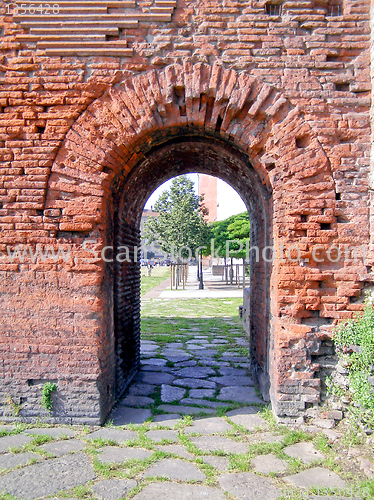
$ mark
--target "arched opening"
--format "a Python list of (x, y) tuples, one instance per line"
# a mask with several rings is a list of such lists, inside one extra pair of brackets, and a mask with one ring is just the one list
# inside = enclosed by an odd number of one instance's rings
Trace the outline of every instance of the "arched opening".
[[(87, 257), (86, 239), (94, 238), (98, 252), (107, 246), (135, 248), (139, 243), (139, 225), (142, 208), (148, 195), (165, 180), (173, 176), (193, 171), (216, 175), (231, 184), (245, 200), (252, 223), (251, 245), (258, 248), (258, 256), (252, 264), (251, 340), (254, 371), (265, 395), (269, 389), (274, 411), (280, 417), (299, 417), (308, 405), (318, 404), (320, 396), (320, 381), (316, 375), (318, 367), (312, 358), (331, 323), (331, 317), (338, 317), (340, 313), (331, 311), (318, 294), (308, 296), (308, 288), (318, 289), (325, 269), (312, 253), (316, 244), (327, 250), (336, 237), (334, 208), (336, 204), (336, 194), (329, 161), (316, 135), (300, 113), (279, 91), (251, 76), (214, 65), (186, 62), (127, 78), (96, 99), (73, 124), (56, 156), (48, 183), (45, 207), (59, 210), (56, 241), (73, 242), (74, 261), (63, 272), (73, 273), (72, 291), (77, 287), (77, 331), (87, 327), (91, 344), (89, 369), (82, 363), (78, 382), (88, 379), (95, 403), (95, 418), (102, 422), (114, 404), (116, 394), (121, 394), (138, 367), (139, 323), (139, 269), (133, 254), (127, 261), (104, 264), (103, 259), (79, 266), (75, 263)], [(276, 251), (276, 259), (269, 263), (268, 245)], [(69, 369), (68, 377), (75, 377), (74, 369)], [(81, 392), (86, 399), (86, 388), (82, 383)], [(307, 214), (313, 216), (313, 222), (304, 219)], [(329, 231), (321, 224), (333, 224)]]
[(260, 381), (263, 395), (267, 400), (269, 396), (269, 380), (270, 290), (271, 261), (262, 258), (263, 248), (272, 245), (271, 194), (251, 165), (248, 156), (227, 142), (204, 136), (185, 133), (150, 150), (118, 188), (115, 204), (113, 233), (115, 240), (115, 250), (118, 254), (124, 246), (130, 249), (130, 262), (116, 262), (114, 269), (114, 309), (116, 368), (116, 397), (120, 398), (139, 366), (140, 340), (140, 221), (144, 204), (154, 189), (167, 180), (178, 175), (195, 172), (204, 173), (218, 177), (229, 183), (241, 196), (247, 208), (251, 222), (251, 250), (249, 254), (251, 266), (250, 288), (251, 292), (250, 327), (250, 342), (252, 366), (255, 377)]

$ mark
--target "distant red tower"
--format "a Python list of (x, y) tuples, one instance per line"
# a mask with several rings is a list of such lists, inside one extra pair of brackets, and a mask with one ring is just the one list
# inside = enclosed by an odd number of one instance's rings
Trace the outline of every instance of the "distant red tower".
[(209, 222), (216, 221), (218, 213), (217, 212), (217, 191), (218, 193), (217, 184), (217, 178), (215, 177), (203, 174), (198, 174), (198, 190), (199, 196), (204, 195), (204, 203), (209, 212), (208, 216), (206, 218)]

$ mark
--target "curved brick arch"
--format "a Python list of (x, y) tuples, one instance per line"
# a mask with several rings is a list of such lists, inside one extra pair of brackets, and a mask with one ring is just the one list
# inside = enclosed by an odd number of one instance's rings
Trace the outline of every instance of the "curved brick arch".
[[(69, 231), (76, 236), (94, 234), (101, 246), (113, 240), (108, 227), (112, 224), (115, 200), (151, 153), (168, 141), (182, 137), (199, 137), (231, 146), (247, 156), (259, 180), (271, 196), (271, 241), (277, 249), (281, 243), (286, 248), (297, 243), (308, 266), (304, 267), (298, 262), (275, 262), (271, 270), (265, 270), (270, 286), (267, 296), (271, 318), (266, 335), (270, 336), (267, 369), (272, 383), (271, 394), (274, 407), (278, 415), (296, 415), (305, 408), (306, 403), (316, 403), (319, 397), (319, 381), (314, 375), (317, 366), (312, 363), (310, 345), (318, 341), (318, 329), (336, 316), (327, 311), (318, 293), (308, 295), (307, 288), (316, 290), (326, 277), (311, 256), (312, 245), (318, 242), (327, 246), (336, 238), (335, 223), (335, 192), (329, 162), (316, 136), (297, 108), (293, 108), (280, 92), (250, 75), (214, 65), (186, 63), (182, 66), (175, 64), (158, 71), (153, 70), (128, 79), (112, 88), (88, 107), (71, 128), (54, 162), (49, 180), (45, 207), (61, 209), (59, 233), (65, 236)], [(98, 265), (97, 274), (101, 283), (105, 281), (105, 270)], [(331, 231), (322, 231), (321, 224), (332, 224)], [(307, 236), (307, 230), (314, 231), (316, 238), (312, 241)], [(305, 222), (305, 213), (316, 215)], [(103, 313), (102, 324), (111, 315)], [(314, 327), (312, 319), (317, 311), (318, 317)], [(114, 285), (107, 278), (107, 290)], [(108, 300), (110, 291), (101, 298)], [(133, 242), (139, 241), (134, 231)]]
[[(116, 186), (116, 177), (129, 173), (148, 149), (179, 133), (181, 129), (194, 128), (204, 133), (227, 139), (249, 155), (252, 164), (258, 172), (263, 182), (275, 190), (291, 178), (304, 192), (303, 184), (315, 184), (316, 191), (333, 193), (333, 183), (328, 160), (312, 129), (305, 121), (297, 108), (292, 108), (286, 98), (278, 91), (255, 77), (216, 65), (212, 66), (203, 63), (187, 64), (183, 66), (174, 64), (158, 72), (154, 70), (128, 79), (108, 91), (100, 98), (94, 101), (72, 126), (53, 164), (48, 185), (46, 207), (51, 206), (51, 200), (59, 199), (58, 192), (69, 192), (73, 198), (87, 190), (94, 189), (96, 194), (106, 198), (108, 185)], [(323, 187), (317, 185), (321, 182), (325, 183)]]

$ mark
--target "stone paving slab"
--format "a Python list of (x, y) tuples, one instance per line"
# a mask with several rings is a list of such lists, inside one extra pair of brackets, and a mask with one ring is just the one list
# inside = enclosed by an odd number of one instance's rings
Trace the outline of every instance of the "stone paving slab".
[(194, 480), (197, 481), (202, 481), (206, 479), (206, 476), (198, 468), (198, 467), (191, 463), (176, 459), (165, 459), (159, 462), (158, 462), (147, 470), (144, 475), (146, 477), (166, 477), (173, 480), (188, 481)]
[(194, 389), (201, 388), (216, 389), (217, 385), (215, 382), (204, 380), (189, 378), (185, 378), (181, 379), (178, 379), (173, 382), (174, 385), (183, 386)]
[(278, 498), (281, 492), (274, 486), (274, 482), (270, 479), (261, 477), (249, 472), (243, 473), (235, 473), (222, 475), (218, 480), (222, 490), (232, 495), (241, 500), (252, 500), (256, 499), (267, 500), (274, 500)]
[(93, 469), (86, 456), (82, 453), (78, 453), (60, 458), (41, 462), (28, 467), (13, 471), (4, 476), (0, 477), (0, 490), (25, 500), (33, 500), (42, 497), (56, 494), (60, 491), (68, 490), (77, 486), (86, 484), (89, 481), (95, 479), (95, 474)]
[(177, 401), (183, 398), (186, 391), (184, 388), (177, 387), (165, 384), (161, 384), (161, 400), (166, 403), (170, 402)]
[(224, 471), (228, 471), (229, 467), (229, 460), (228, 458), (211, 455), (212, 456), (205, 456), (201, 458), (203, 458), (203, 462), (210, 465), (216, 469), (217, 470), (222, 472)]
[(193, 356), (193, 355), (181, 349), (163, 349), (161, 353), (166, 359), (170, 356), (174, 356), (178, 357), (183, 358), (184, 361), (191, 359)]
[(149, 354), (153, 356), (155, 353), (159, 348), (159, 346), (157, 345), (141, 345), (140, 350), (140, 351), (142, 355), (145, 355)]
[(237, 415), (247, 415), (258, 414), (260, 410), (259, 409), (258, 407), (254, 406), (247, 406), (240, 408), (227, 412), (226, 415), (230, 418)]
[(284, 439), (282, 435), (277, 435), (270, 432), (260, 432), (258, 433), (252, 434), (247, 436), (247, 440), (248, 440), (250, 444), (253, 444), (261, 442), (272, 443), (276, 442), (280, 442)]
[(236, 356), (234, 356), (232, 352), (228, 353), (223, 353), (223, 359), (226, 361), (230, 361), (236, 363), (248, 363), (248, 358), (244, 357)]
[(305, 463), (309, 464), (313, 460), (323, 459), (324, 455), (319, 451), (315, 447), (313, 443), (309, 442), (301, 442), (284, 448), (284, 453), (292, 457), (301, 459)]
[[(234, 339), (236, 344), (240, 346), (247, 347), (249, 346), (249, 340), (241, 337), (238, 337)], [(234, 333), (235, 333), (235, 331), (231, 332)]]
[(159, 358), (150, 358), (143, 362), (142, 361), (142, 365), (151, 365), (163, 367), (165, 366), (167, 362), (165, 359)]
[(152, 404), (154, 404), (154, 400), (151, 398), (144, 396), (132, 395), (128, 395), (130, 396), (127, 396), (119, 402), (119, 406), (137, 407), (138, 406), (142, 407), (146, 407)]
[[(248, 375), (246, 370), (229, 367), (221, 367), (218, 371), (221, 376), (228, 377), (243, 377), (241, 376), (247, 377)], [(230, 384), (228, 385), (232, 385), (234, 384)]]
[(145, 352), (141, 351), (141, 356), (142, 360), (146, 360), (152, 358), (155, 354), (155, 352)]
[(240, 368), (249, 369), (251, 368), (251, 363), (247, 362), (238, 362), (240, 363), (236, 363), (236, 366)]
[(334, 472), (324, 468), (317, 467), (310, 469), (306, 470), (294, 475), (290, 476), (284, 478), (287, 482), (297, 487), (304, 488), (311, 488), (312, 486), (327, 487), (336, 487), (345, 488), (347, 484), (339, 475)]
[(287, 464), (285, 461), (278, 459), (275, 455), (270, 454), (266, 455), (260, 455), (250, 461), (256, 473), (266, 474), (273, 473), (279, 473), (287, 471)]
[(114, 425), (120, 426), (130, 424), (142, 424), (152, 416), (151, 410), (147, 409), (139, 409), (122, 406), (119, 406), (111, 413), (110, 417)]
[(215, 390), (213, 389), (191, 389), (189, 393), (189, 397), (192, 398), (198, 399), (203, 398), (210, 398), (214, 396)]
[(57, 427), (55, 428), (39, 428), (29, 429), (25, 431), (24, 430), (24, 434), (37, 435), (45, 435), (49, 436), (53, 438), (70, 437), (72, 437), (76, 435), (76, 431), (66, 428)]
[(30, 435), (16, 434), (18, 435), (5, 436), (0, 438), (0, 453), (2, 453), (6, 451), (10, 448), (19, 448), (33, 441), (33, 439)]
[(195, 420), (192, 425), (185, 428), (185, 434), (198, 433), (204, 435), (214, 434), (221, 433), (232, 430), (234, 428), (226, 422), (226, 420), (220, 417), (214, 417), (210, 418)]
[(199, 359), (204, 359), (208, 358), (213, 359), (218, 353), (217, 349), (203, 349), (205, 350), (197, 351), (191, 351), (193, 352), (195, 357)]
[(202, 367), (199, 366), (195, 367), (190, 367), (184, 368), (175, 373), (180, 378), (195, 378), (204, 379), (212, 375), (215, 375), (215, 371), (212, 369), (208, 367)]
[(203, 365), (210, 366), (229, 367), (230, 365), (230, 363), (225, 361), (226, 362), (222, 361), (207, 359), (200, 359), (199, 362)]
[(156, 386), (154, 385), (142, 383), (135, 383), (130, 386), (128, 393), (130, 395), (148, 396), (154, 392)]
[(209, 379), (219, 384), (225, 386), (254, 386), (254, 384), (253, 379), (247, 376), (235, 376), (225, 375), (227, 376), (223, 376), (211, 377), (211, 379)]
[(142, 364), (140, 368), (141, 373), (157, 372), (161, 374), (170, 372), (169, 371), (169, 368), (162, 366), (153, 365), (147, 364)]
[(160, 442), (164, 440), (168, 440), (174, 442), (178, 442), (178, 438), (176, 433), (174, 431), (168, 430), (153, 430), (145, 433), (145, 436), (155, 442)]
[(139, 373), (137, 377), (141, 382), (146, 383), (158, 385), (164, 384), (168, 384), (172, 383), (175, 377), (174, 376), (167, 373), (155, 373), (141, 372), (143, 373)]
[(151, 451), (139, 448), (124, 448), (112, 447), (108, 446), (110, 447), (105, 447), (98, 450), (98, 455), (97, 457), (100, 462), (107, 463), (122, 463), (126, 461), (136, 459), (140, 460), (144, 460), (150, 457), (154, 453)]
[(201, 406), (209, 408), (217, 408), (224, 407), (228, 406), (228, 404), (201, 399), (190, 398), (180, 399), (180, 403), (184, 405), (190, 405)]
[(127, 441), (139, 438), (137, 432), (128, 430), (121, 430), (109, 428), (102, 428), (94, 432), (87, 435), (86, 438), (90, 440), (97, 439), (110, 440), (115, 442), (119, 444), (123, 444)]
[(175, 363), (175, 368), (181, 368), (188, 367), (192, 367), (197, 365), (197, 361), (193, 360), (188, 360), (190, 361), (176, 362)]
[(172, 414), (162, 414), (154, 416), (153, 422), (151, 424), (151, 428), (156, 426), (160, 426), (173, 428), (173, 427), (181, 422), (181, 417), (179, 414), (175, 413), (170, 413)]
[(191, 440), (196, 447), (201, 450), (205, 452), (214, 451), (223, 451), (227, 453), (243, 454), (248, 452), (248, 446), (242, 442), (238, 442), (228, 438), (220, 436), (200, 436), (202, 437), (191, 438)]
[(264, 403), (264, 401), (256, 395), (255, 388), (247, 386), (244, 387), (231, 386), (227, 387), (223, 387), (220, 392), (216, 399), (223, 401), (231, 401), (250, 404)]
[(0, 456), (0, 470), (12, 469), (25, 464), (33, 460), (37, 460), (37, 461), (41, 460), (41, 456), (35, 453), (29, 452), (24, 453), (18, 453), (16, 454), (8, 453)]
[(40, 447), (44, 450), (44, 451), (55, 456), (55, 457), (59, 457), (74, 452), (82, 451), (85, 446), (85, 443), (79, 440), (71, 439), (73, 440), (57, 441), (59, 442), (48, 443)]
[(107, 480), (101, 481), (95, 484), (92, 488), (93, 493), (98, 500), (119, 500), (125, 497), (129, 491), (133, 488), (137, 486), (137, 482), (135, 480), (123, 479), (117, 480), (113, 479), (111, 480)]
[(74, 497), (67, 497), (69, 498), (63, 497), (54, 497), (50, 500), (80, 500)]
[(213, 500), (227, 500), (226, 496), (216, 488), (194, 485), (184, 484), (166, 483), (152, 483), (145, 487), (139, 494), (134, 497), (134, 500)]
[(172, 362), (175, 363), (184, 363), (182, 362), (188, 363), (193, 363), (184, 366), (196, 366), (197, 362), (195, 361), (188, 361), (191, 357), (191, 355), (183, 354), (178, 355), (172, 354), (163, 354), (167, 360)]
[(158, 348), (160, 348), (159, 347), (157, 343), (158, 342), (146, 340), (141, 340), (140, 345), (141, 349), (144, 350), (154, 350)]
[[(185, 346), (183, 342), (178, 343), (180, 344), (174, 346), (166, 344), (162, 347), (162, 353), (168, 353), (183, 354), (187, 354), (185, 350)], [(179, 335), (180, 338), (184, 339), (184, 337), (183, 335)]]
[[(330, 429), (324, 429), (322, 432), (327, 436), (330, 442), (334, 442), (338, 439), (342, 438), (343, 436), (343, 434), (334, 430)], [(320, 430), (319, 428), (318, 431)]]
[(186, 451), (186, 450), (183, 446), (179, 445), (157, 445), (156, 448), (158, 450), (166, 453), (170, 453), (181, 457), (184, 458), (192, 460), (194, 459), (194, 455)]
[(208, 414), (212, 414), (216, 413), (216, 411), (212, 409), (208, 408), (199, 408), (190, 406), (172, 405), (171, 405), (164, 404), (159, 406), (159, 409), (163, 411), (172, 413), (176, 412), (183, 415), (190, 415), (202, 413), (202, 412)]
[(167, 348), (183, 349), (184, 347), (184, 343), (182, 342), (169, 342), (171, 343), (166, 343), (164, 347)]
[(227, 415), (231, 421), (238, 425), (245, 427), (249, 431), (253, 431), (257, 428), (263, 429), (268, 427), (266, 421), (257, 414), (253, 414), (250, 412), (246, 414), (245, 409), (240, 409), (242, 410), (237, 410), (235, 415), (232, 414), (232, 412), (228, 412)]

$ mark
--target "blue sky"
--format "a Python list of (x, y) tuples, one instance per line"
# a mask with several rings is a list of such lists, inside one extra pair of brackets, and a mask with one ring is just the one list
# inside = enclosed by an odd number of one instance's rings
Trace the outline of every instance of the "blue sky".
[[(218, 192), (218, 204), (220, 208), (219, 211), (219, 220), (221, 220), (246, 210), (245, 206), (237, 192), (227, 184), (220, 181), (224, 186), (225, 190), (219, 189)], [(155, 190), (145, 204), (145, 209), (151, 209), (163, 191), (169, 189), (173, 180), (171, 178), (170, 180), (161, 185), (157, 190)], [(188, 174), (188, 177), (194, 182), (196, 194), (198, 187), (198, 174)]]

